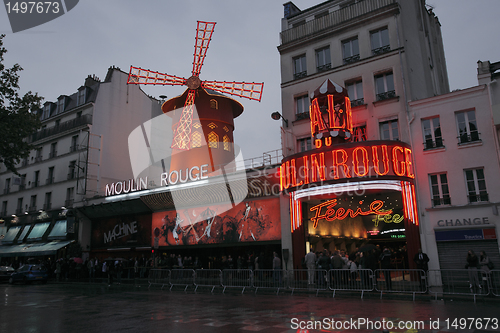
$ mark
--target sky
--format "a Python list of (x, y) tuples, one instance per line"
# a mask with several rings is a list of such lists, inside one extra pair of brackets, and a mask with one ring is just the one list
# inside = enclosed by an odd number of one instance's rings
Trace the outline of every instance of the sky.
[[(232, 0), (147, 0), (80, 0), (76, 7), (59, 18), (28, 30), (12, 34), (5, 7), (0, 8), (0, 34), (7, 34), (3, 44), (8, 50), (4, 62), (8, 67), (18, 62), (24, 69), (20, 78), (21, 92), (33, 91), (44, 97), (46, 101), (55, 101), (61, 94), (70, 95), (78, 90), (88, 75), (95, 75), (103, 80), (109, 67), (117, 66), (127, 73), (131, 65), (187, 78), (191, 75), (196, 27), (196, 20), (217, 22), (200, 76), (201, 80), (264, 82), (264, 90), (261, 102), (237, 98), (244, 106), (245, 110), (235, 121), (234, 142), (240, 146), (245, 159), (262, 156), (264, 152), (280, 149), (280, 121), (271, 120), (270, 113), (281, 110), (279, 39), (284, 1), (254, 0), (250, 1)], [(428, 0), (441, 24), (451, 91), (477, 85), (477, 60), (496, 62), (500, 60), (499, 25), (497, 15), (500, 11), (500, 0)], [(165, 95), (171, 98), (183, 93), (185, 87), (164, 86), (160, 87), (141, 86), (146, 93), (155, 97)], [(301, 10), (321, 3), (315, 0), (292, 0)]]

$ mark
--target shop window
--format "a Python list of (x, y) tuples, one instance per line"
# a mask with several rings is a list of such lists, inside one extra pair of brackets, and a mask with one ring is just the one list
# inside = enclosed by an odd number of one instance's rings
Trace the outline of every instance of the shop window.
[(311, 137), (306, 137), (308, 138), (297, 139), (298, 147), (299, 152), (303, 152), (307, 151), (312, 150), (312, 141)]
[(424, 142), (424, 150), (435, 148), (444, 147), (443, 142), (440, 125), (440, 118), (438, 117), (427, 119), (422, 119), (422, 126)]
[(309, 100), (308, 95), (304, 95), (295, 98), (295, 100), (296, 120), (304, 119), (308, 119), (309, 117)]
[(191, 148), (197, 148), (201, 147), (202, 143), (202, 136), (200, 132), (194, 131), (191, 137)]
[(375, 81), (376, 95), (376, 101), (385, 100), (396, 96), (395, 92), (393, 74), (392, 72), (388, 72), (380, 74), (374, 76)]
[(390, 47), (389, 36), (387, 27), (374, 31), (372, 31), (370, 35), (371, 39), (372, 55), (376, 55), (384, 53), (390, 51)]
[(352, 63), (360, 60), (358, 37), (348, 40), (342, 42), (343, 59), (343, 63), (346, 64)]
[(364, 104), (363, 87), (361, 78), (358, 80), (349, 82), (345, 84), (351, 104), (352, 107), (358, 106)]
[(230, 151), (230, 141), (228, 136), (226, 134), (223, 138), (223, 146), (225, 151)]
[(458, 112), (456, 113), (456, 117), (458, 136), (458, 143), (460, 144), (480, 141), (478, 129), (474, 110), (470, 110), (472, 111)]
[(316, 62), (317, 72), (321, 72), (327, 70), (331, 68), (331, 63), (330, 48), (329, 46), (318, 50), (316, 50)]
[(486, 185), (484, 173), (484, 168), (478, 168), (476, 169), (468, 169), (464, 170), (466, 182), (468, 200), (470, 204), (471, 203), (484, 201), (488, 201), (488, 194), (486, 189)]
[(306, 55), (302, 55), (294, 58), (293, 57), (294, 74), (294, 79), (299, 79), (304, 77), (307, 76), (306, 59)]
[(208, 144), (210, 148), (218, 148), (219, 137), (218, 136), (215, 132), (210, 132), (208, 135), (208, 139), (209, 143)]
[(446, 173), (439, 174), (429, 175), (429, 177), (431, 188), (432, 204), (433, 206), (450, 205), (451, 203), (448, 184), (447, 175)]
[(398, 120), (397, 119), (378, 123), (379, 124), (380, 130), (380, 139), (383, 140), (399, 140)]

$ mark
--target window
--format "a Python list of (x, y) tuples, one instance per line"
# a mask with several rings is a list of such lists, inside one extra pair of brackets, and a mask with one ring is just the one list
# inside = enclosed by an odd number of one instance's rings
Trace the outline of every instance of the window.
[(32, 183), (32, 187), (38, 187), (39, 185), (39, 180), (40, 172), (39, 170), (34, 172), (34, 179)]
[(35, 162), (39, 162), (42, 161), (42, 151), (43, 153), (42, 147), (38, 148), (36, 150), (35, 158)]
[(191, 137), (191, 148), (198, 148), (202, 146), (202, 136), (200, 132), (196, 131), (194, 131)]
[(387, 121), (379, 123), (380, 129), (380, 136), (381, 140), (399, 140), (398, 122), (396, 118), (395, 120)]
[(484, 169), (480, 168), (474, 169), (464, 170), (466, 180), (468, 196), (469, 203), (477, 202), (482, 201), (488, 201), (488, 194), (486, 188), (486, 184), (484, 174)]
[(60, 126), (60, 124), (61, 120), (59, 119), (58, 118), (55, 122), (55, 126), (56, 128)]
[(376, 101), (383, 100), (395, 97), (395, 92), (393, 76), (393, 72), (386, 72), (388, 73), (379, 74), (374, 76), (375, 81), (376, 95)]
[(86, 99), (86, 88), (83, 88), (78, 91), (77, 100), (77, 105), (81, 105), (85, 103)]
[(16, 215), (19, 215), (23, 213), (23, 198), (21, 197), (22, 198), (18, 198), (16, 211)]
[(456, 116), (458, 135), (458, 143), (460, 144), (464, 143), (480, 141), (479, 134), (476, 121), (475, 112), (474, 110), (470, 110), (472, 111), (458, 112), (457, 111)]
[(8, 194), (10, 191), (10, 184), (11, 180), (10, 178), (6, 178), (5, 183), (4, 190), (4, 194)]
[(54, 167), (49, 167), (48, 172), (48, 177), (46, 181), (46, 184), (50, 184), (54, 183)]
[(424, 142), (424, 150), (435, 148), (443, 147), (443, 141), (441, 133), (440, 125), (440, 121), (439, 117), (434, 117), (434, 118), (422, 120), (422, 126)]
[(317, 71), (319, 72), (327, 70), (331, 68), (331, 63), (330, 48), (329, 46), (318, 50), (316, 50), (316, 61)]
[(51, 208), (51, 192), (47, 192), (46, 194), (45, 192), (45, 199), (43, 209), (46, 210), (50, 210)]
[(304, 96), (297, 97), (295, 98), (296, 116), (296, 120), (304, 119), (308, 119), (309, 117), (309, 100), (308, 95), (302, 95)]
[(353, 127), (353, 132), (352, 141), (354, 142), (365, 141), (367, 140), (366, 131), (366, 123), (365, 125), (361, 125)]
[(30, 201), (29, 211), (32, 212), (33, 212), (37, 210), (36, 203), (37, 196), (36, 195), (32, 195)]
[(76, 160), (74, 161), (70, 161), (68, 171), (68, 180), (75, 179), (76, 177)]
[(53, 158), (57, 156), (57, 142), (53, 142), (55, 143), (52, 143), (50, 149), (49, 158)]
[(26, 187), (26, 174), (22, 174), (20, 178), (19, 190), (24, 190)]
[(218, 136), (215, 132), (211, 132), (208, 134), (208, 138), (209, 144), (208, 144), (210, 148), (218, 148), (219, 137)]
[(51, 103), (46, 103), (48, 104), (44, 105), (43, 110), (42, 120), (48, 119), (50, 116), (51, 107)]
[(3, 201), (2, 204), (2, 208), (0, 212), (0, 216), (5, 217), (7, 214), (7, 207), (8, 201)]
[(64, 111), (65, 105), (65, 98), (63, 97), (59, 99), (57, 105), (57, 114), (62, 113)]
[(449, 192), (447, 177), (446, 173), (430, 175), (429, 176), (431, 188), (432, 204), (434, 206), (446, 205), (450, 205), (451, 203)]
[(348, 95), (351, 101), (351, 105), (352, 107), (365, 104), (364, 103), (363, 90), (362, 80), (357, 80), (357, 81), (346, 83), (346, 88), (348, 92)]
[(384, 53), (391, 50), (390, 49), (389, 36), (387, 27), (386, 27), (379, 30), (371, 32), (371, 39), (372, 55), (376, 55)]
[(348, 64), (360, 60), (359, 47), (358, 43), (358, 39), (356, 36), (356, 38), (342, 42), (343, 60), (343, 64)]
[(74, 187), (69, 187), (71, 188), (67, 188), (66, 198), (65, 202), (65, 206), (66, 208), (71, 207), (73, 206), (74, 200)]
[(312, 141), (311, 137), (306, 137), (308, 138), (297, 139), (298, 147), (299, 152), (303, 152), (308, 151), (312, 149)]
[(227, 151), (230, 151), (230, 141), (228, 136), (226, 134), (223, 138), (223, 149)]
[(306, 61), (306, 57), (305, 55), (301, 55), (301, 56), (294, 58), (293, 57), (294, 73), (294, 79), (304, 78), (307, 74)]
[(74, 151), (78, 150), (78, 137), (80, 136), (76, 135), (72, 137), (71, 141), (70, 152), (74, 152)]

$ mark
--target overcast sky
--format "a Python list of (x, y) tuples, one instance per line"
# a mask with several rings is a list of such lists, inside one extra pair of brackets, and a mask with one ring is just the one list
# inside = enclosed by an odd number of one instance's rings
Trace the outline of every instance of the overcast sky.
[[(76, 7), (66, 14), (50, 22), (23, 32), (12, 33), (4, 7), (0, 9), (0, 33), (5, 33), (4, 45), (8, 50), (5, 61), (7, 67), (17, 62), (24, 68), (20, 82), (23, 92), (29, 90), (36, 91), (48, 101), (55, 101), (60, 94), (73, 94), (88, 75), (93, 74), (104, 80), (108, 67), (114, 65), (127, 72), (131, 65), (188, 78), (191, 74), (196, 26), (196, 20), (217, 22), (208, 53), (200, 76), (201, 80), (213, 80), (265, 82), (262, 102), (236, 98), (246, 107), (244, 113), (235, 120), (235, 141), (242, 149), (244, 158), (262, 156), (263, 152), (281, 148), (279, 122), (271, 119), (270, 114), (281, 109), (279, 43), (279, 35), (283, 13), (283, 3), (288, 1), (262, 0), (243, 1), (237, 0), (147, 0), (81, 0)], [(500, 61), (500, 52), (498, 15), (500, 8), (500, 0), (427, 0), (440, 20), (444, 42), (450, 86), (452, 90), (465, 88), (477, 85), (476, 70), (478, 60)], [(142, 87), (151, 96), (166, 95), (170, 98), (182, 93), (186, 87)], [(293, 0), (300, 9), (305, 9), (320, 3), (314, 0)]]

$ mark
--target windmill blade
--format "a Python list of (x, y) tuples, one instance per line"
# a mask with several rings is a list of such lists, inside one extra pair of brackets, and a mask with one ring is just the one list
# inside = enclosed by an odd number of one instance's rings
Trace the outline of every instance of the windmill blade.
[(212, 90), (231, 95), (247, 98), (251, 100), (261, 101), (264, 83), (256, 83), (236, 82), (214, 81), (202, 81), (202, 87), (205, 88), (212, 89)]
[(174, 148), (184, 150), (188, 150), (189, 148), (190, 138), (194, 107), (194, 101), (196, 93), (196, 90), (190, 89), (188, 93), (184, 107), (179, 121), (175, 130), (174, 136), (171, 148)]
[(157, 72), (131, 66), (127, 82), (129, 84), (134, 84), (157, 85), (186, 85), (186, 79), (184, 78)]
[(192, 73), (193, 76), (199, 76), (206, 54), (214, 29), (216, 22), (208, 22), (198, 21), (196, 36), (193, 66)]

